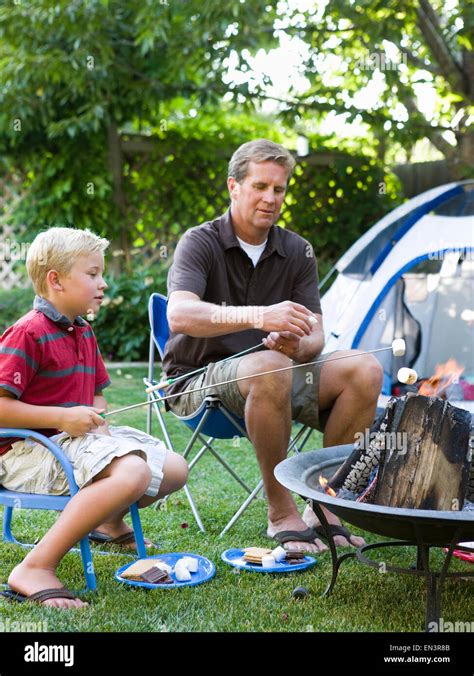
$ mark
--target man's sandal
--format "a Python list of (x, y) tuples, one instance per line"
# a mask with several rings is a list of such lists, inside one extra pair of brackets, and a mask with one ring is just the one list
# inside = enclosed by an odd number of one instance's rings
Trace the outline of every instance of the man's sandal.
[(314, 544), (314, 540), (316, 539), (317, 535), (313, 528), (308, 527), (308, 528), (302, 531), (288, 530), (276, 532), (272, 537), (272, 539), (276, 540), (279, 544), (283, 544), (290, 541), (297, 541), (306, 542)]
[[(329, 530), (332, 537), (340, 536), (345, 537), (351, 546), (353, 546), (350, 539), (352, 535), (348, 529), (341, 524), (329, 524)], [(322, 525), (312, 527), (318, 538), (328, 541), (328, 538), (326, 530)]]

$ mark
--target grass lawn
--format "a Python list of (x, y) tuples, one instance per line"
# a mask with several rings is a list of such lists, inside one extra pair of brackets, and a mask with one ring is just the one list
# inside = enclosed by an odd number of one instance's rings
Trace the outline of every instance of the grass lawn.
[[(78, 612), (64, 612), (31, 605), (15, 605), (0, 601), (1, 621), (46, 622), (47, 631), (72, 632), (248, 631), (285, 632), (379, 632), (391, 631), (410, 632), (422, 630), (424, 619), (425, 588), (422, 579), (382, 573), (351, 560), (342, 565), (334, 592), (329, 598), (319, 598), (330, 578), (331, 567), (329, 551), (319, 556), (317, 565), (310, 571), (278, 576), (237, 572), (219, 559), (226, 548), (252, 545), (265, 546), (269, 541), (265, 536), (266, 505), (263, 499), (256, 500), (228, 534), (220, 539), (219, 533), (245, 497), (244, 492), (211, 456), (202, 459), (191, 474), (189, 483), (207, 530), (204, 534), (198, 530), (183, 492), (173, 495), (159, 511), (149, 508), (140, 512), (145, 534), (158, 544), (161, 552), (190, 551), (210, 558), (217, 567), (216, 577), (210, 582), (194, 588), (148, 591), (119, 585), (114, 579), (114, 572), (131, 559), (124, 554), (95, 555), (94, 559), (98, 583), (98, 592), (86, 595), (91, 604), (88, 609)], [(112, 371), (113, 383), (107, 392), (110, 407), (115, 408), (144, 400), (143, 369)], [(442, 615), (445, 622), (466, 621), (474, 618), (474, 604), (470, 584), (465, 581), (448, 581), (444, 593)], [(55, 519), (55, 513), (33, 511), (17, 511), (14, 521), (14, 532), (19, 539), (30, 542), (41, 536)], [(240, 449), (231, 441), (225, 446), (224, 457), (252, 484), (260, 478), (255, 457), (249, 443), (241, 441)], [(80, 554), (71, 552), (65, 558), (59, 571), (61, 579), (69, 588), (78, 590), (84, 587)], [(0, 544), (0, 582), (6, 582), (10, 569), (22, 559), (25, 551), (16, 546)], [(146, 408), (120, 415), (110, 422), (145, 429)], [(178, 451), (184, 448), (188, 433), (183, 426), (170, 417), (172, 437)], [(390, 561), (405, 566), (415, 559), (412, 548), (390, 555)], [(294, 600), (291, 591), (298, 585), (305, 585), (311, 593), (303, 600)], [(306, 450), (321, 446), (321, 436), (314, 434)], [(443, 558), (442, 552), (435, 552), (439, 564)], [(368, 542), (381, 539), (368, 534)]]

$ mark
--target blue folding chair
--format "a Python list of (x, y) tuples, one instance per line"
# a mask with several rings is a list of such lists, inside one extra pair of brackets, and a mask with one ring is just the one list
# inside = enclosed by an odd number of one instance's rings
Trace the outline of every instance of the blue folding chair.
[[(252, 491), (218, 452), (212, 444), (217, 439), (232, 439), (236, 437), (248, 438), (245, 426), (245, 421), (228, 410), (216, 396), (207, 396), (199, 407), (192, 415), (182, 417), (172, 414), (192, 430), (192, 435), (183, 453), (186, 460), (197, 440), (203, 445), (189, 464), (190, 471), (207, 451), (213, 455), (248, 494), (245, 500), (222, 531), (221, 535), (227, 532), (240, 517), (263, 487), (263, 480), (259, 481)], [(153, 386), (157, 382), (154, 377), (156, 348), (162, 360), (169, 335), (169, 328), (167, 318), (167, 298), (163, 295), (155, 293), (150, 296), (149, 304), (150, 339), (148, 376), (144, 381), (146, 388)], [(166, 395), (166, 390), (157, 390), (147, 395), (153, 404), (148, 406), (147, 431), (151, 435), (153, 408), (156, 414), (168, 448), (175, 450), (167, 429), (160, 403), (161, 397)], [(291, 438), (288, 452), (292, 450), (300, 452), (307, 441), (313, 430), (303, 425), (294, 438)], [(197, 524), (201, 531), (205, 530), (197, 508), (187, 486), (185, 491)], [(303, 439), (300, 446), (297, 445)]]
[[(4, 508), (2, 535), (2, 541), (12, 543), (29, 548), (35, 545), (19, 542), (13, 535), (11, 529), (14, 508), (62, 511), (71, 498), (77, 493), (79, 489), (75, 481), (72, 465), (59, 446), (42, 434), (32, 430), (0, 428), (0, 438), (30, 438), (47, 447), (60, 463), (66, 475), (70, 491), (70, 495), (59, 496), (27, 493), (12, 491), (0, 486), (0, 503)], [(87, 535), (79, 542), (87, 588), (91, 591), (95, 590), (97, 585), (88, 537)], [(146, 558), (147, 555), (137, 503), (130, 505), (130, 510), (137, 550), (138, 558)]]

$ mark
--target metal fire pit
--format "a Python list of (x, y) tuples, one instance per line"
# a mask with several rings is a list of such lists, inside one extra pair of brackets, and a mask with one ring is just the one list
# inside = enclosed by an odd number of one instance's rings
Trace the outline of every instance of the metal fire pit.
[[(332, 559), (332, 578), (323, 596), (329, 595), (335, 585), (340, 565), (344, 560), (354, 557), (365, 565), (378, 568), (380, 564), (366, 556), (367, 551), (388, 547), (413, 546), (417, 547), (417, 563), (413, 568), (402, 568), (384, 564), (384, 571), (424, 576), (426, 580), (427, 592), (425, 619), (425, 629), (428, 630), (430, 623), (435, 622), (439, 625), (442, 589), (446, 578), (473, 577), (474, 572), (447, 572), (455, 549), (466, 549), (458, 546), (458, 542), (474, 540), (474, 512), (453, 512), (397, 508), (361, 503), (332, 497), (321, 491), (319, 481), (320, 476), (330, 479), (337, 469), (353, 450), (353, 444), (347, 444), (294, 455), (279, 464), (275, 470), (275, 476), (282, 485), (304, 498), (312, 500), (312, 507), (326, 532)], [(328, 523), (322, 510), (321, 505), (349, 523), (369, 532), (397, 540), (366, 545), (348, 553), (338, 556), (334, 541), (328, 529)], [(435, 571), (430, 568), (429, 554), (432, 547), (446, 547), (448, 551), (441, 570)]]

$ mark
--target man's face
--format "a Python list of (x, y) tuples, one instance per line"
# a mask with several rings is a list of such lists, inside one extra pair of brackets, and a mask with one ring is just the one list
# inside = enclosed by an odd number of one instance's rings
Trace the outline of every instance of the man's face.
[(232, 213), (237, 222), (245, 227), (255, 231), (264, 231), (269, 229), (278, 219), (286, 192), (287, 172), (283, 166), (271, 161), (256, 163), (250, 161), (247, 174), (242, 183), (238, 183), (234, 178), (230, 177), (227, 182), (232, 200)]

